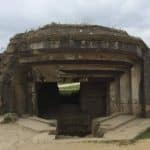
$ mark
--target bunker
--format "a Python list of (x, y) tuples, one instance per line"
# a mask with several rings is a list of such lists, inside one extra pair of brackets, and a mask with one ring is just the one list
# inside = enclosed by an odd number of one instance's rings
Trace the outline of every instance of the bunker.
[[(91, 132), (91, 126), (92, 120), (98, 117), (105, 117), (117, 113), (132, 114), (140, 117), (149, 116), (150, 108), (150, 96), (149, 92), (150, 86), (150, 72), (148, 68), (150, 62), (149, 49), (145, 43), (139, 38), (131, 36), (125, 31), (115, 29), (96, 25), (77, 25), (51, 24), (38, 29), (16, 35), (11, 39), (7, 48), (0, 56), (0, 108), (0, 113), (14, 112), (21, 116), (24, 114), (34, 115), (49, 119), (54, 118), (58, 120), (58, 134), (67, 134), (83, 136)], [(64, 95), (59, 92), (59, 83), (72, 83), (77, 82), (80, 87), (78, 91), (69, 95)]]

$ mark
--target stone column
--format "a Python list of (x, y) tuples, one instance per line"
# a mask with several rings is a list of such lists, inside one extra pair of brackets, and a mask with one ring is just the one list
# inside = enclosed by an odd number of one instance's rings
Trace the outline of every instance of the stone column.
[(35, 83), (33, 83), (32, 86), (32, 101), (33, 111), (33, 115), (38, 115), (38, 111), (37, 100), (36, 90)]
[(150, 117), (150, 68), (149, 70), (150, 64), (150, 54), (146, 54), (148, 55), (144, 56), (144, 60), (143, 64), (145, 65), (143, 65), (144, 69), (143, 67), (144, 77), (144, 95), (143, 100), (145, 104), (145, 109), (146, 117)]
[(132, 109), (131, 94), (131, 77), (130, 70), (121, 75), (120, 80), (120, 102), (121, 108), (120, 106), (121, 112), (128, 114), (131, 114), (132, 113)]
[(7, 76), (6, 74), (4, 79), (3, 77), (3, 81), (1, 83), (2, 88), (1, 91), (2, 93), (1, 98), (1, 102), (3, 106), (5, 109), (4, 108), (5, 113), (12, 112), (10, 113), (15, 112), (14, 107), (15, 106), (14, 103), (14, 88), (13, 83), (11, 79), (11, 76), (7, 74)]
[(25, 107), (26, 109), (26, 95), (24, 89), (20, 83), (16, 82), (14, 82), (14, 90), (15, 96), (16, 106), (17, 104), (16, 108), (16, 112), (20, 115), (24, 114), (26, 112)]
[(33, 83), (31, 82), (29, 82), (27, 88), (28, 86), (27, 93), (27, 100), (26, 104), (27, 102), (26, 108), (27, 114), (28, 114), (32, 115), (33, 113), (33, 109), (32, 96), (33, 94), (32, 93)]
[(139, 64), (135, 64), (131, 69), (131, 81), (132, 85), (131, 83), (132, 91), (132, 108), (133, 114), (138, 115), (140, 114), (142, 110), (141, 103), (141, 93), (142, 95), (141, 91), (142, 93), (141, 84), (141, 65)]
[(110, 112), (111, 114), (115, 113), (120, 112), (120, 79), (121, 78), (117, 77), (111, 82), (110, 81), (110, 86), (109, 91), (110, 99), (109, 97), (110, 101)]

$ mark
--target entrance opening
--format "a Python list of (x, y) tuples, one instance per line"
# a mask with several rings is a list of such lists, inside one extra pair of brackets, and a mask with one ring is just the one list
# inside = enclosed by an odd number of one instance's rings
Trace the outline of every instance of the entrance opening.
[(36, 83), (37, 102), (38, 110), (38, 115), (39, 117), (48, 118), (58, 118), (56, 117), (63, 113), (73, 113), (79, 111), (80, 103), (80, 83), (60, 84), (60, 85), (55, 82), (40, 82)]
[(106, 115), (106, 83), (104, 82), (87, 82), (62, 84), (58, 84), (55, 82), (37, 82), (36, 85), (37, 94), (38, 116), (40, 117), (48, 119), (57, 119), (58, 123), (57, 125), (57, 129), (58, 135), (67, 135), (84, 136), (90, 133), (91, 133), (91, 125), (92, 119), (96, 118), (97, 117), (101, 117)]
[(38, 110), (38, 115), (39, 117), (48, 118), (56, 118), (56, 116), (57, 116), (60, 103), (59, 93), (58, 90), (57, 83), (53, 82), (48, 82), (40, 83), (42, 82), (38, 83), (37, 84), (37, 94)]
[(70, 83), (72, 84), (67, 84), (59, 85), (59, 89), (61, 100), (60, 115), (58, 119), (58, 123), (57, 128), (58, 128), (57, 133), (59, 135), (64, 135), (79, 136), (83, 136), (87, 135), (90, 131), (89, 124), (90, 124), (90, 120), (88, 114), (84, 113), (82, 110), (81, 106), (80, 91), (80, 83)]
[(60, 109), (61, 114), (70, 113), (75, 113), (81, 111), (79, 110), (80, 108), (80, 83), (69, 83), (65, 84), (62, 84), (58, 85), (59, 89), (60, 101), (61, 104)]

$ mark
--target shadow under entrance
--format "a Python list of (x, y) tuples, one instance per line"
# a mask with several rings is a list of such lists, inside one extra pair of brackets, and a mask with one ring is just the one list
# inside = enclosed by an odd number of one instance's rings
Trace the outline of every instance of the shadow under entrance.
[(66, 91), (61, 90), (60, 91), (56, 82), (38, 82), (37, 84), (36, 82), (37, 104), (38, 116), (43, 118), (50, 119), (56, 119), (61, 115), (65, 113), (76, 113), (77, 111), (80, 112), (80, 91), (78, 90), (74, 92), (70, 91), (69, 92), (65, 90)]
[(57, 134), (60, 135), (60, 134), (65, 135), (76, 135), (83, 136), (90, 133), (91, 131), (91, 127), (92, 119), (96, 118), (97, 117), (102, 117), (106, 115), (106, 96), (106, 83), (104, 82), (81, 82), (78, 90), (74, 92), (69, 92), (69, 93), (65, 91), (62, 92), (58, 87), (57, 83), (55, 82), (46, 82), (42, 83), (36, 83), (37, 95), (38, 116), (43, 118), (50, 119), (57, 119), (58, 122), (57, 127)]
[(59, 94), (58, 90), (57, 83), (53, 82), (49, 83), (51, 82), (46, 82), (42, 83), (38, 83), (36, 84), (37, 90), (37, 94), (38, 110), (38, 115), (39, 117), (48, 118), (56, 118), (59, 110), (60, 102)]

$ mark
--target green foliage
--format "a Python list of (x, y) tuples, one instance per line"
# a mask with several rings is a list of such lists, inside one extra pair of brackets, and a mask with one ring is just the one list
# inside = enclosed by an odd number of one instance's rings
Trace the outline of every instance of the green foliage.
[(139, 139), (149, 139), (150, 137), (150, 128), (147, 129), (147, 130), (143, 132), (135, 138), (138, 140)]
[(18, 118), (16, 114), (14, 113), (7, 113), (6, 115), (5, 113), (2, 123), (9, 123), (17, 121)]
[(60, 87), (59, 90), (61, 94), (68, 95), (72, 95), (74, 93), (78, 93), (80, 89), (80, 85), (69, 85), (71, 86), (64, 87)]

